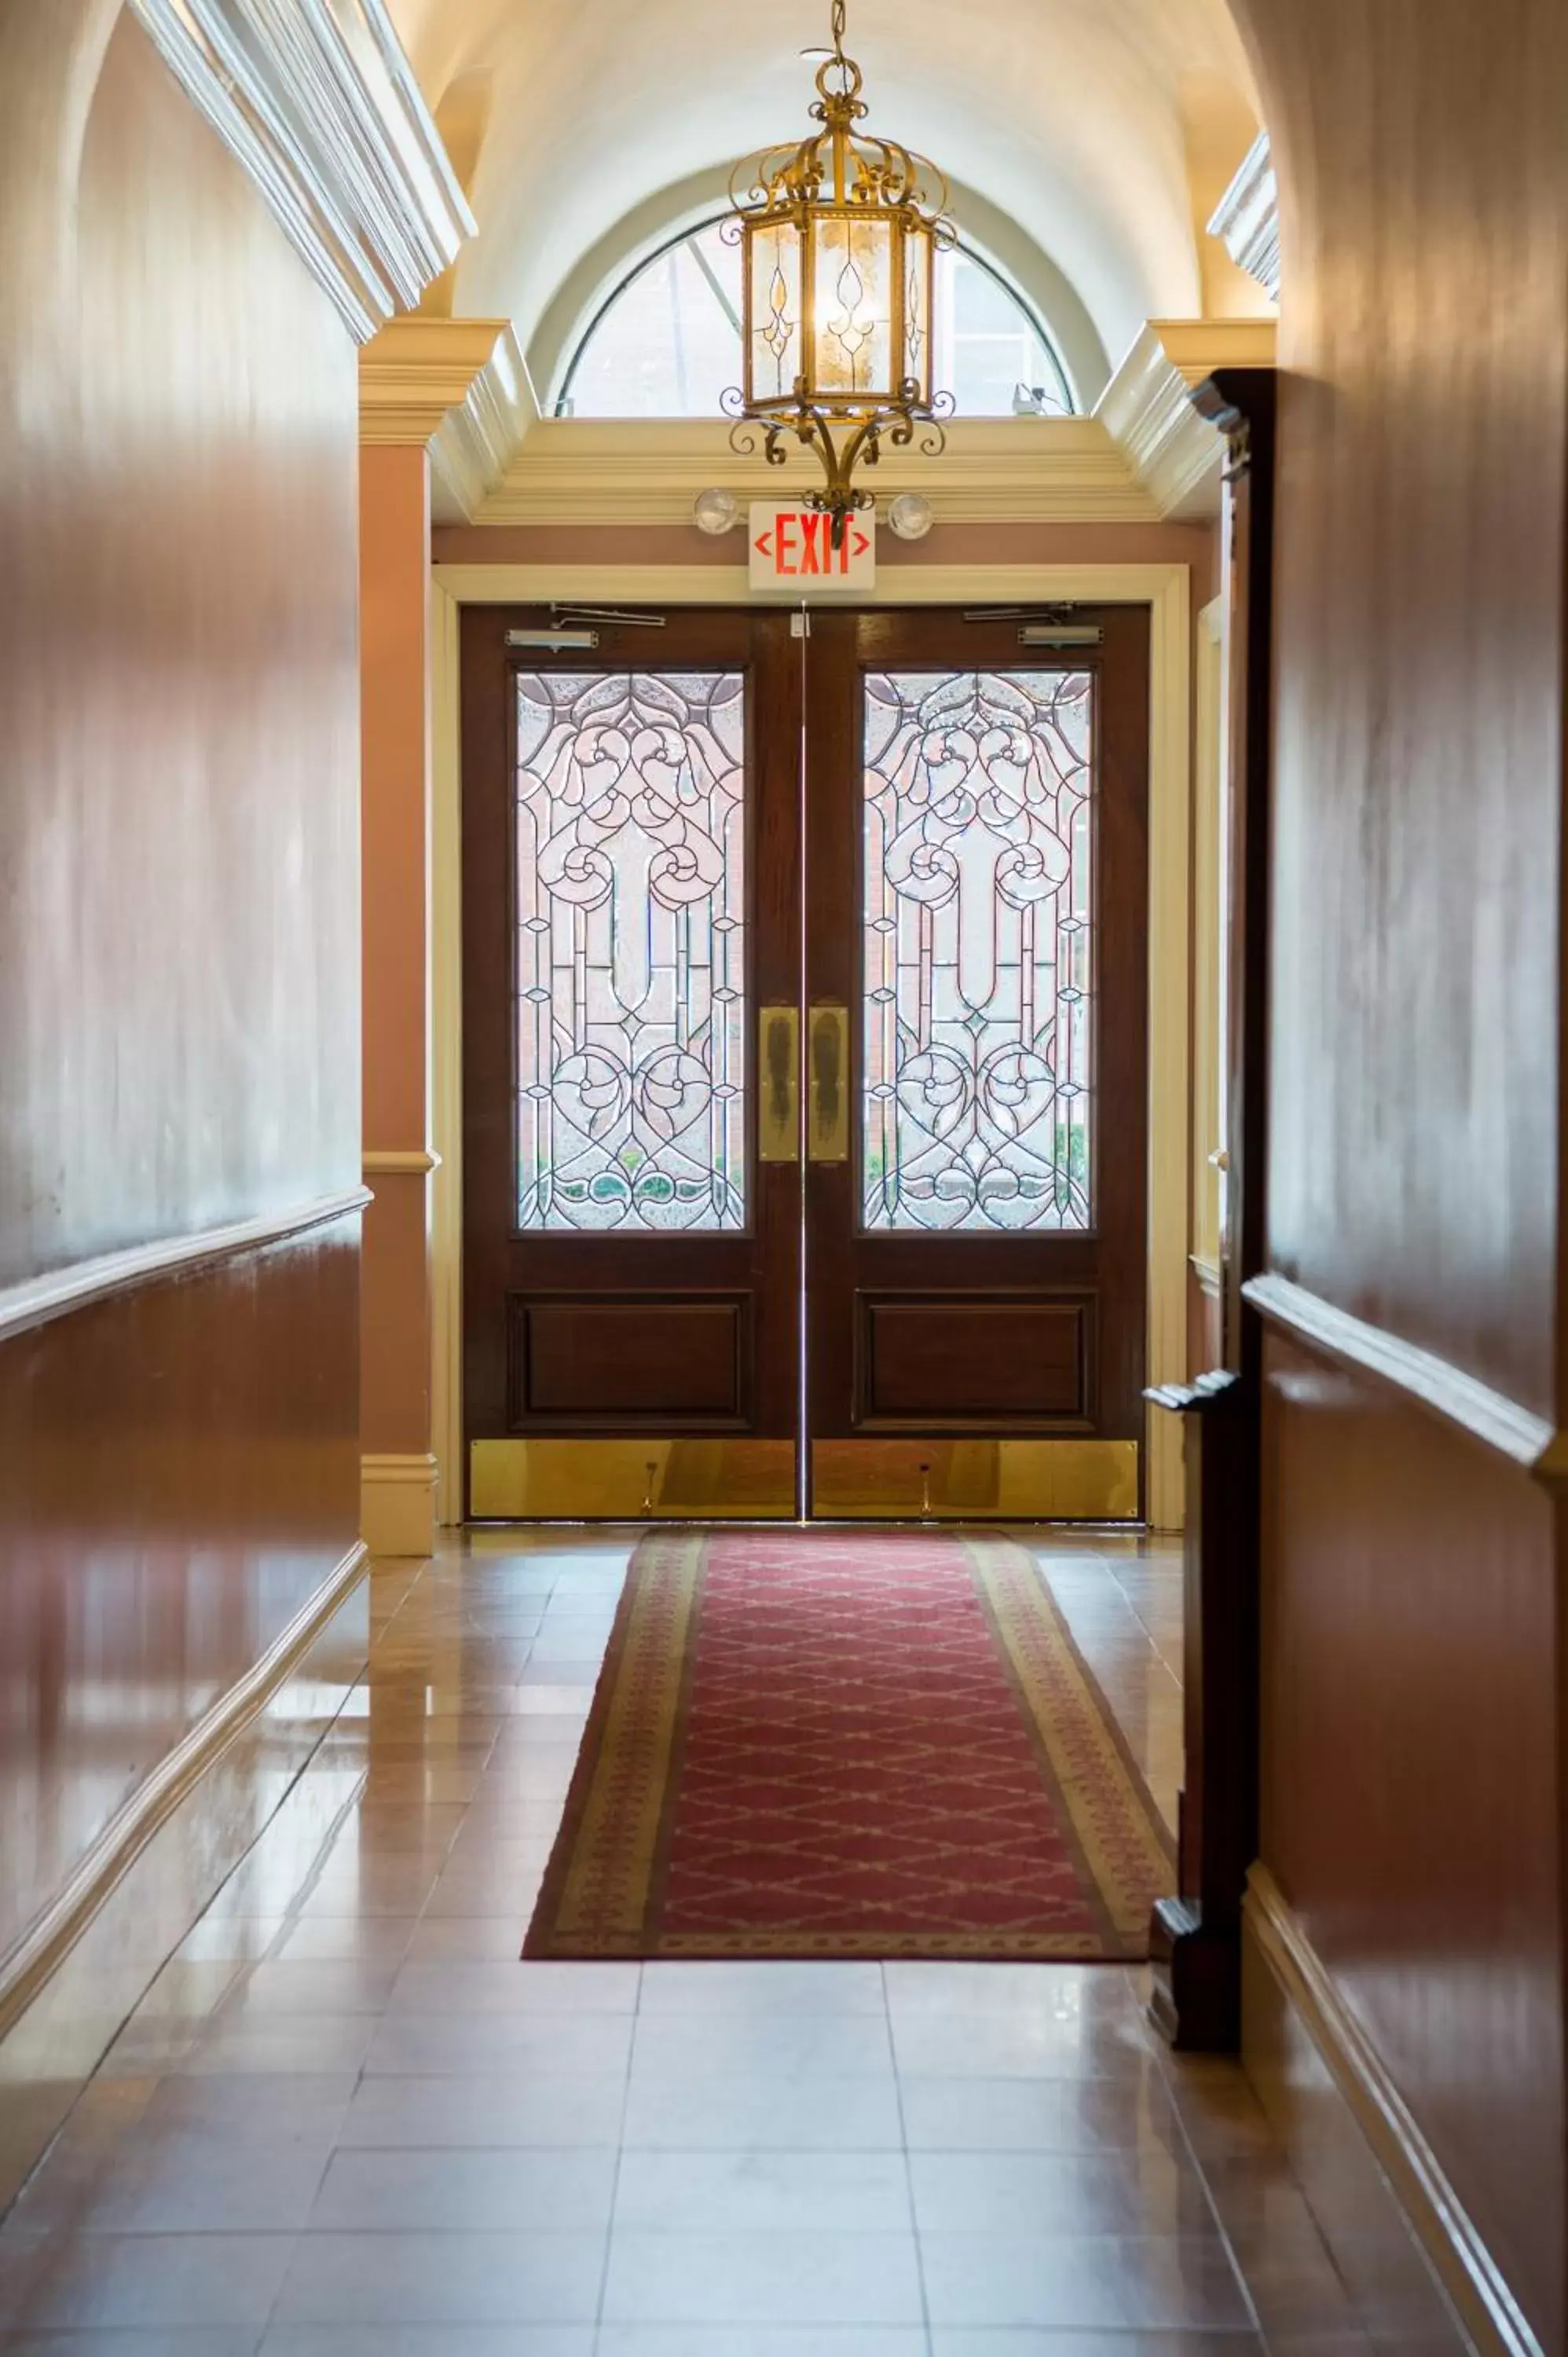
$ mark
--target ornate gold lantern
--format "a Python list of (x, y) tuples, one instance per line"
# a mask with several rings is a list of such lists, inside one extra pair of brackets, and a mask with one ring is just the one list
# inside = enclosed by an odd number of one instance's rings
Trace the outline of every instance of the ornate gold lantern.
[(940, 452), (953, 402), (932, 385), (932, 324), (935, 253), (953, 242), (944, 178), (925, 158), (855, 128), (866, 113), (860, 68), (844, 54), (845, 0), (832, 0), (832, 51), (818, 70), (812, 117), (822, 127), (796, 146), (770, 149), (737, 169), (730, 189), (736, 209), (726, 231), (742, 244), (743, 386), (725, 397), (737, 449), (752, 450), (759, 426), (768, 463), (785, 464), (787, 436), (817, 447), (827, 487), (809, 495), (808, 505), (831, 514), (832, 544), (842, 545), (847, 514), (874, 504), (871, 492), (852, 483), (856, 466), (875, 464), (883, 436), (902, 447), (923, 427), (922, 450)]

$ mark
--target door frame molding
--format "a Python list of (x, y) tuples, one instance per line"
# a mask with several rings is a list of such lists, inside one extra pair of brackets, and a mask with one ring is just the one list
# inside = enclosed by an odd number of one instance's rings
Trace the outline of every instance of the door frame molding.
[[(1144, 604), (1150, 608), (1148, 1261), (1146, 1380), (1150, 1386), (1187, 1381), (1191, 1027), (1189, 1017), (1192, 618), (1189, 566), (1171, 564), (952, 566), (925, 564), (885, 568), (864, 604), (894, 606), (1064, 602)], [(750, 606), (793, 602), (754, 597), (744, 566), (496, 565), (437, 565), (431, 569), (432, 726), (432, 1143), (439, 1162), (432, 1177), (433, 1435), (443, 1523), (456, 1519), (462, 1498), (462, 1040), (460, 856), (460, 612), (463, 605), (616, 604)], [(1182, 1528), (1184, 1488), (1180, 1421), (1151, 1409), (1145, 1423), (1146, 1512), (1152, 1528)]]

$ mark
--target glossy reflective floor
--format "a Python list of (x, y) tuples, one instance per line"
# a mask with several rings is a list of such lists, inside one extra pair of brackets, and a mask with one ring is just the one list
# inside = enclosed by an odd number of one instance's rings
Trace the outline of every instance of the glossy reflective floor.
[[(517, 1955), (566, 1786), (633, 1533), (478, 1535), (425, 1566), (391, 1566), (374, 1574), (371, 1664), (289, 1796), (123, 2029), (0, 2231), (0, 2351), (75, 2357), (1344, 2357), (1365, 2347), (1314, 2223), (1238, 2068), (1176, 2062), (1144, 2027), (1138, 1975), (1113, 1968), (918, 1964), (521, 1965)], [(1079, 1537), (1031, 1543), (1167, 1814), (1179, 1772), (1179, 1568), (1170, 1549)]]

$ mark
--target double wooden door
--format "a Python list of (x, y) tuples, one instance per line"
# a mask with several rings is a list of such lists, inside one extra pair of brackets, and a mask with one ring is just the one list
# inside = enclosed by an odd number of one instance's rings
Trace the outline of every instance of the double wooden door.
[(1137, 1517), (1145, 1317), (1148, 626), (1140, 607), (1073, 614), (1070, 646), (1043, 622), (926, 610), (673, 610), (555, 628), (543, 613), (469, 608), (463, 623), (465, 1391), (470, 1513), (476, 1517)]

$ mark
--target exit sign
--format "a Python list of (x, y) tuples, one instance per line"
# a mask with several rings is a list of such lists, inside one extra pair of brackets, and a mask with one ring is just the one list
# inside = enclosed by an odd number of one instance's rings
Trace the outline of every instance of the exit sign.
[(749, 575), (751, 589), (803, 596), (864, 591), (874, 587), (875, 576), (875, 513), (871, 509), (848, 515), (842, 547), (832, 545), (832, 517), (808, 509), (772, 503), (754, 503), (749, 510)]

